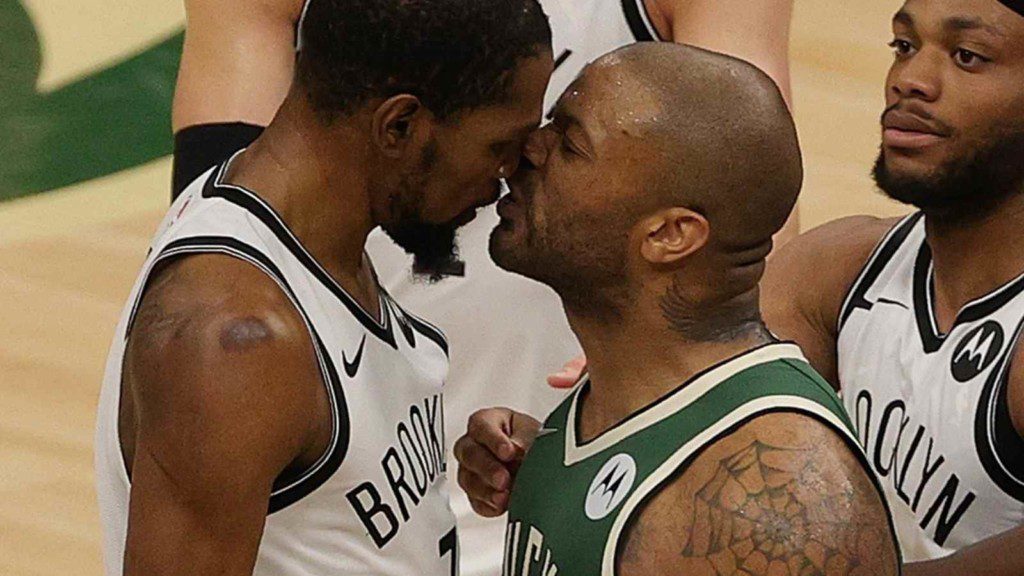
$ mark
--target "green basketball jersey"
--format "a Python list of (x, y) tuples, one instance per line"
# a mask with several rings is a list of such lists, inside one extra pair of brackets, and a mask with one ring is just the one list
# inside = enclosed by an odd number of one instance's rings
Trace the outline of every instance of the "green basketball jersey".
[(773, 343), (747, 352), (703, 371), (682, 386), (588, 442), (577, 441), (580, 398), (588, 386), (585, 378), (545, 422), (518, 473), (510, 502), (505, 547), (504, 576), (612, 576), (627, 522), (645, 498), (677, 471), (688, 465), (701, 449), (760, 415), (776, 411), (797, 412), (812, 416), (838, 432), (858, 455), (860, 450), (840, 400), (828, 384), (811, 368), (795, 344)]

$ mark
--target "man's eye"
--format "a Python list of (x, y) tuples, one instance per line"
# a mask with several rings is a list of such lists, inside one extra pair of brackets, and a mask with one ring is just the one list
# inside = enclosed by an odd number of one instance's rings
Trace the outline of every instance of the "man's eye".
[(968, 68), (974, 68), (990, 60), (970, 50), (961, 48), (956, 50), (954, 54), (954, 59), (961, 67)]
[(892, 48), (897, 56), (904, 56), (910, 54), (913, 50), (913, 45), (908, 41), (896, 38), (887, 45)]

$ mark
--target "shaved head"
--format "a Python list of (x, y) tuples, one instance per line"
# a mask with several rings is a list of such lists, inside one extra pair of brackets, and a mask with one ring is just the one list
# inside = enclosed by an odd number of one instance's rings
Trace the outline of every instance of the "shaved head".
[[(785, 223), (801, 188), (803, 174), (796, 130), (791, 115), (776, 84), (764, 72), (739, 59), (696, 48), (669, 43), (635, 44), (612, 53), (593, 63), (594, 73), (606, 68), (610, 73), (629, 77), (637, 91), (609, 102), (619, 115), (633, 113), (638, 134), (651, 158), (643, 173), (649, 187), (644, 208), (684, 206), (705, 214), (711, 224), (712, 238), (727, 247), (744, 248), (767, 242)], [(648, 102), (642, 109), (630, 108), (638, 99)]]
[[(498, 208), (503, 220), (491, 237), (491, 253), (498, 265), (551, 285), (570, 307), (600, 315), (624, 315), (629, 308), (656, 299), (674, 326), (679, 306), (699, 307), (726, 324), (744, 321), (725, 314), (709, 313), (707, 308), (756, 290), (774, 234), (783, 226), (794, 204), (802, 183), (802, 167), (795, 126), (780, 92), (768, 76), (750, 64), (728, 56), (672, 43), (639, 43), (613, 52), (591, 63), (559, 99), (552, 122), (528, 141), (519, 173), (509, 181), (511, 193)], [(761, 323), (754, 295), (752, 307), (748, 299), (740, 316)]]

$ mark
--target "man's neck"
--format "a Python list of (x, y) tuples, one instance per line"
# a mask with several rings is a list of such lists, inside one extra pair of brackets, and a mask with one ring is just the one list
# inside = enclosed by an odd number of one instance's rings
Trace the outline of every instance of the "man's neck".
[(276, 211), (303, 245), (337, 282), (361, 302), (370, 313), (377, 311), (377, 290), (363, 255), (366, 238), (374, 226), (370, 210), (364, 161), (354, 140), (346, 142), (345, 129), (328, 131), (314, 121), (309, 113), (289, 99), (264, 133), (232, 163), (225, 180), (254, 191)]
[(591, 439), (667, 394), (703, 370), (766, 342), (766, 335), (753, 334), (722, 342), (692, 342), (670, 329), (659, 311), (635, 311), (615, 320), (600, 320), (591, 315), (575, 314), (567, 307), (567, 315), (586, 355), (590, 386), (580, 422), (582, 439)]
[(1020, 233), (1024, 225), (1024, 195), (1015, 195), (987, 215), (966, 222), (926, 217), (927, 241), (932, 252), (935, 280), (935, 310), (940, 330), (945, 333), (951, 328), (957, 313), (964, 305), (995, 290), (1024, 272), (1024, 234)]

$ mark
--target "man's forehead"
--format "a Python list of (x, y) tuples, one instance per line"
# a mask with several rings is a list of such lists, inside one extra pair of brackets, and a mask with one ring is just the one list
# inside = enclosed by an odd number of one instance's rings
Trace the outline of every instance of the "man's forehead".
[(651, 89), (633, 75), (617, 66), (607, 66), (607, 56), (600, 64), (588, 66), (565, 92), (559, 102), (556, 111), (571, 117), (586, 127), (605, 132), (621, 131), (633, 135), (645, 124), (658, 119), (662, 104)]

